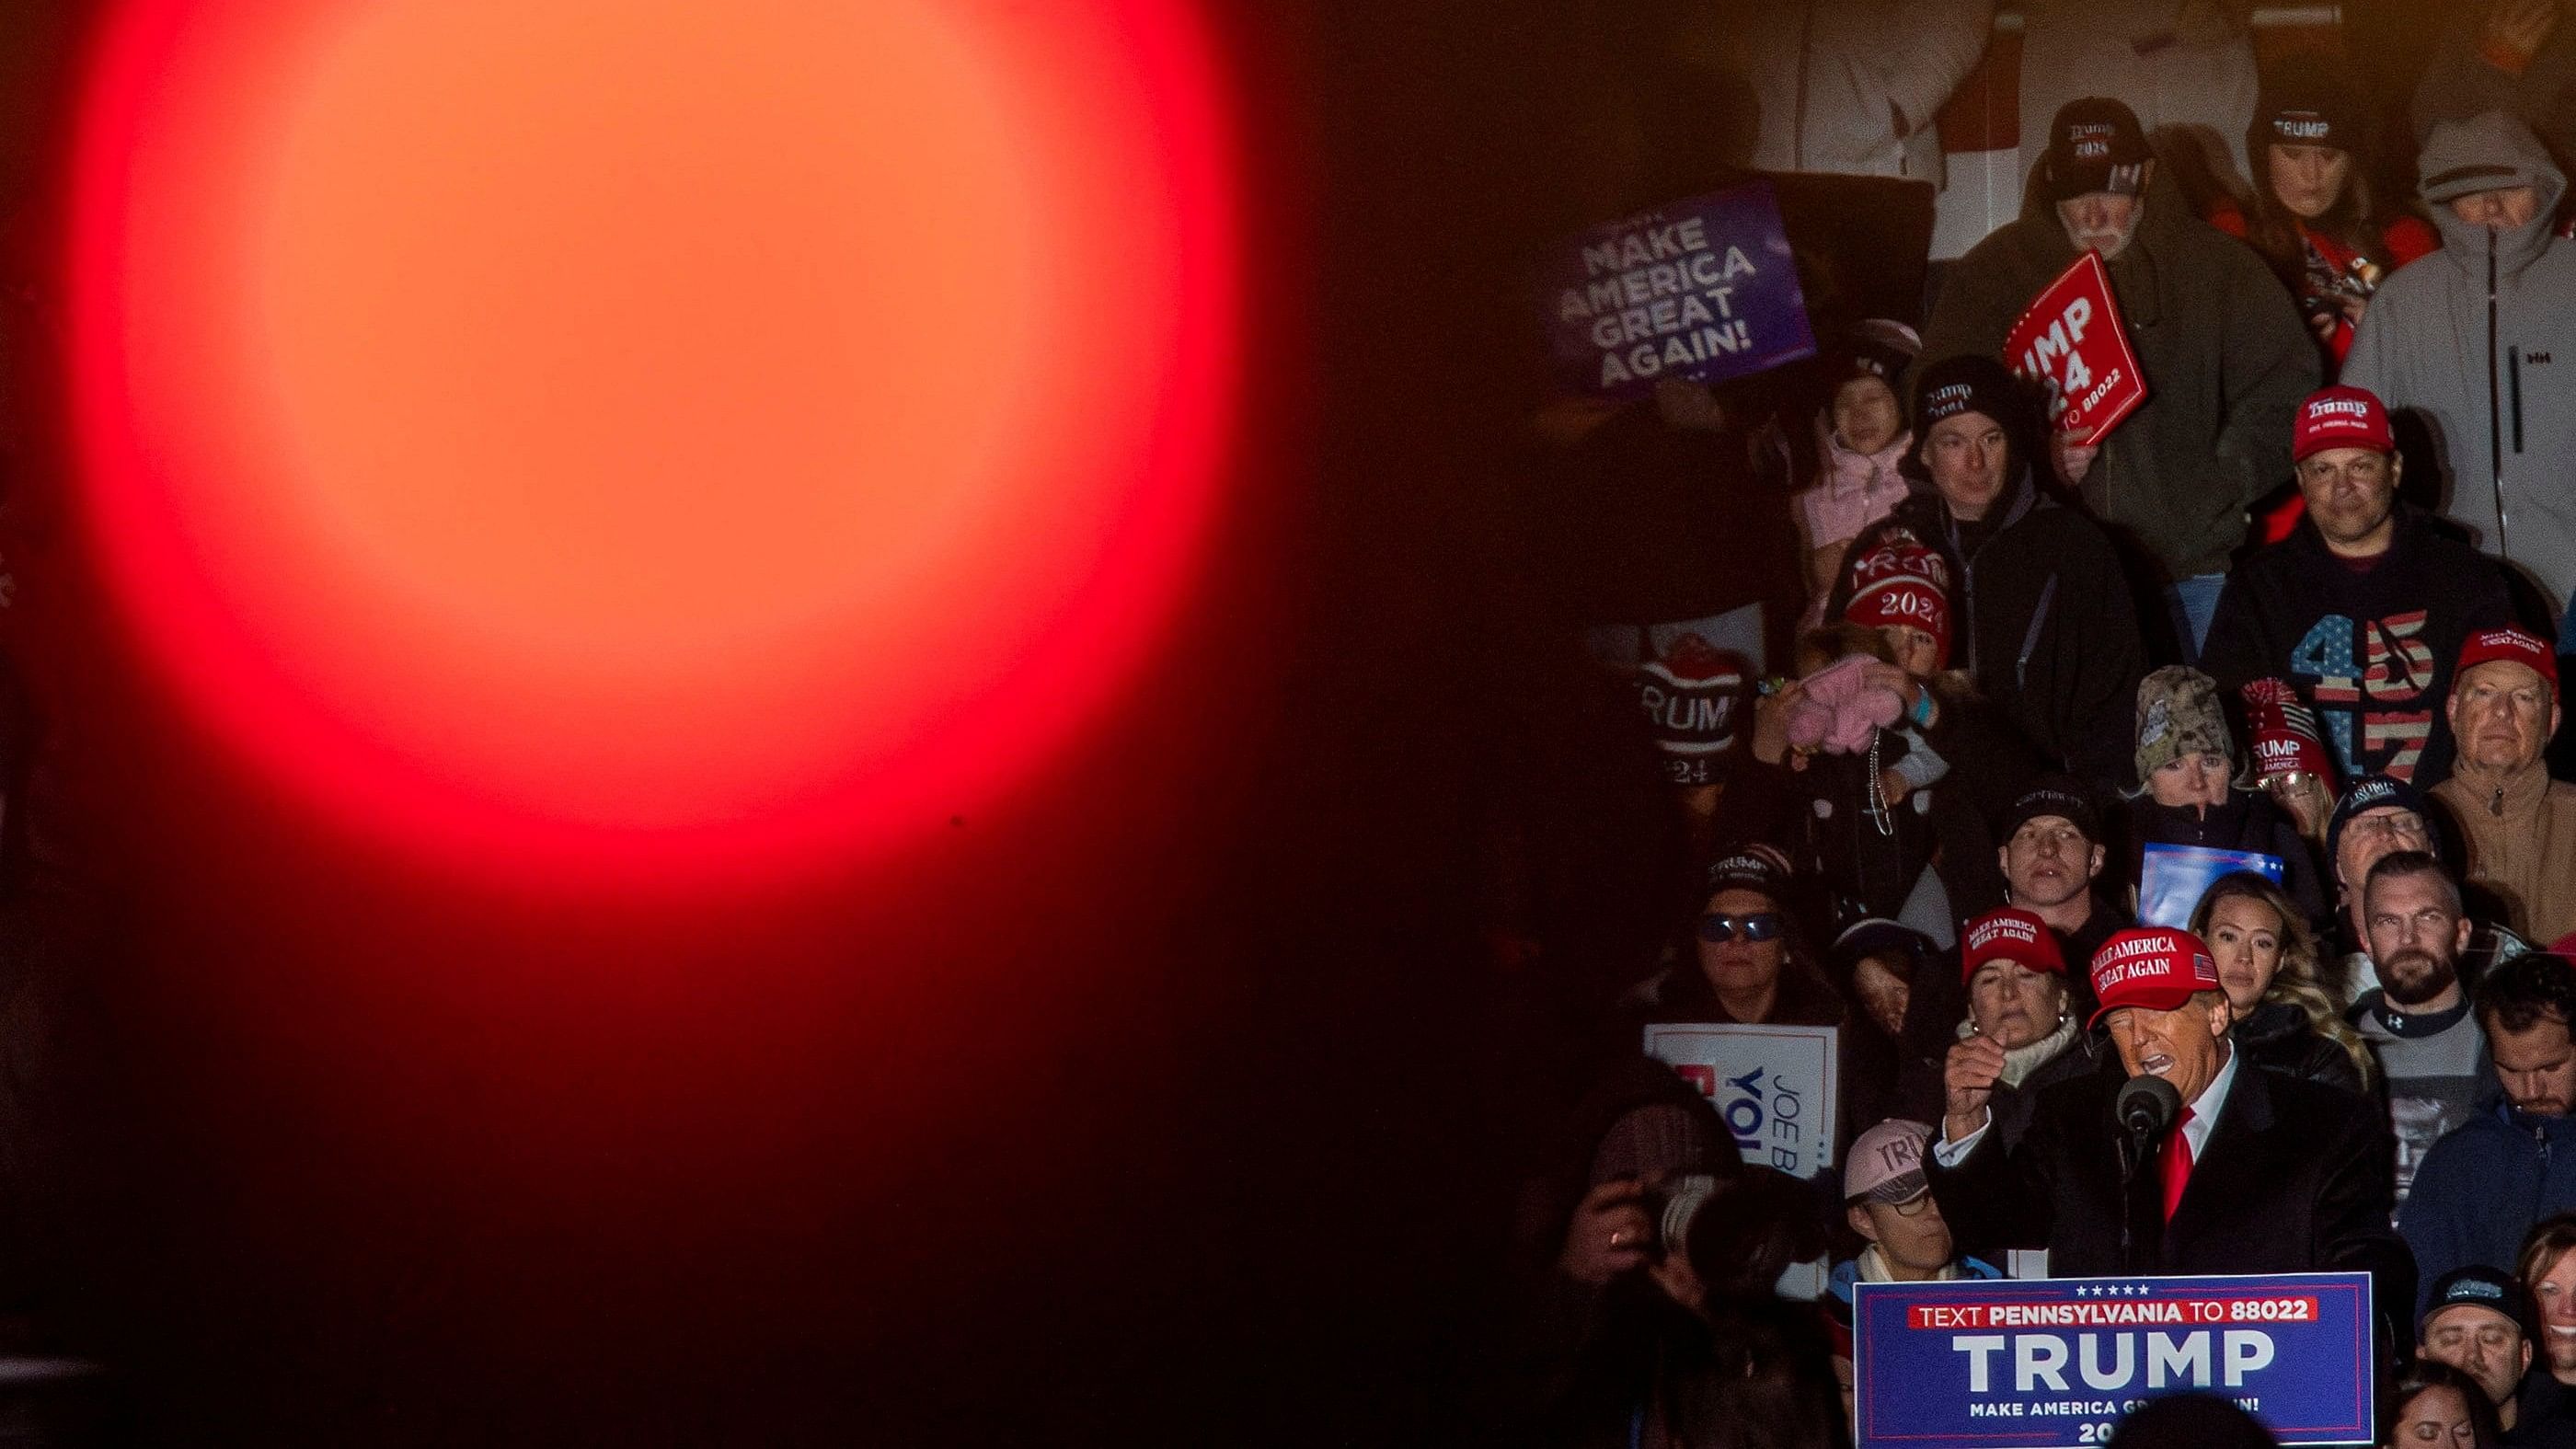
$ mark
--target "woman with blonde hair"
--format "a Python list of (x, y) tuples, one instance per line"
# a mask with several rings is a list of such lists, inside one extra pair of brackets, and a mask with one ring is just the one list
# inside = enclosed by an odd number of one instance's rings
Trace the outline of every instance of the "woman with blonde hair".
[(2262, 875), (2240, 871), (2222, 877), (2206, 890), (2191, 918), (2191, 931), (2208, 945), (2233, 1012), (2232, 1043), (2254, 1065), (2359, 1093), (2367, 1092), (2375, 1071), (2368, 1048), (2341, 1016), (2320, 980), (2316, 939), (2284, 890)]

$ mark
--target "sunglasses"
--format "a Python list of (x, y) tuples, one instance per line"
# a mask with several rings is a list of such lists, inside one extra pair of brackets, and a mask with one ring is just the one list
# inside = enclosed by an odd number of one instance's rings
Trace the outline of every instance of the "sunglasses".
[(1734, 938), (1756, 943), (1767, 942), (1778, 938), (1782, 932), (1782, 916), (1776, 911), (1762, 911), (1739, 916), (1714, 913), (1702, 915), (1697, 932), (1702, 940), (1713, 943), (1722, 943)]

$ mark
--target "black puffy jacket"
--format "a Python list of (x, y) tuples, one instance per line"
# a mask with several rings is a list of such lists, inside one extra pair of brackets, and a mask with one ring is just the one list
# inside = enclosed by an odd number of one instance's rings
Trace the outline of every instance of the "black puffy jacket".
[(2231, 1040), (2247, 1061), (2262, 1068), (2364, 1095), (2366, 1088), (2354, 1059), (2339, 1043), (2316, 1032), (2302, 1010), (2290, 1002), (2265, 1002), (2231, 1028)]

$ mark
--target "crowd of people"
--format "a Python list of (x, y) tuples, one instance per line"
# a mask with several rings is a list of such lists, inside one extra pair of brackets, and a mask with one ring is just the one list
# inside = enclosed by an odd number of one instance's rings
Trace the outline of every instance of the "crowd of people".
[[(2418, 189), (2407, 203), (2376, 194), (2369, 114), (2297, 58), (2264, 75), (2242, 138), (2243, 189), (2191, 196), (2129, 103), (2082, 92), (2025, 125), (2026, 208), (1937, 274), (1923, 318), (1828, 318), (1811, 367), (1712, 387), (1669, 379), (1548, 438), (1547, 477), (1600, 503), (1583, 547), (1613, 560), (1641, 495), (1673, 502), (1615, 588), (1568, 591), (1605, 690), (1633, 690), (1632, 756), (1693, 862), (1686, 894), (1626, 958), (1527, 907), (1513, 925), (1540, 950), (1634, 964), (1575, 1033), (1592, 1045), (1526, 1200), (1526, 1270), (1505, 1335), (1512, 1431), (1544, 1443), (1790, 1446), (1849, 1442), (1854, 1285), (1972, 1279), (2335, 1271), (2369, 1275), (2378, 1321), (2385, 1444), (2576, 1444), (2576, 787), (2552, 775), (2576, 625), (2576, 388), (2576, 261), (2558, 160), (2576, 93), (2576, 23), (2545, 0), (2504, 0), (2465, 19), (2471, 38), (2435, 56), (2416, 100)], [(1828, 1026), (1837, 1032), (1835, 1166), (1800, 1177), (1747, 1147), (1697, 1080), (1645, 1050), (1656, 1026)], [(2149, 396), (2099, 439), (2058, 430), (2052, 398), (2001, 354), (2032, 297), (2090, 250), (2102, 259)], [(2181, 1105), (2143, 1170), (2123, 1160), (2113, 1101), (2137, 1078), (2160, 1079)], [(2225, 1430), (2177, 1405), (2172, 1429), (2135, 1415), (2121, 1442), (2270, 1442), (2240, 1414)], [(1540, 841), (1515, 878), (1545, 872)]]

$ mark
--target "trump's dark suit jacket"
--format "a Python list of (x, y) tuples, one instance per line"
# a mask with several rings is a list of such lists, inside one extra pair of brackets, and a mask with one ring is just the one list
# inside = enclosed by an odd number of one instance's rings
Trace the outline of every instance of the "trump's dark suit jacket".
[[(1961, 1251), (1984, 1256), (2006, 1247), (2047, 1248), (2054, 1277), (2366, 1270), (2374, 1277), (2374, 1301), (2390, 1324), (2408, 1324), (2414, 1297), (2413, 1259), (2392, 1228), (2394, 1156), (2385, 1116), (2367, 1097), (2265, 1071), (2240, 1056), (2231, 1086), (2170, 1224), (2163, 1222), (2159, 1148), (2151, 1147), (2122, 1203), (2120, 1140), (2112, 1105), (2123, 1080), (2115, 1071), (2089, 1074), (2044, 1090), (2018, 1148), (2007, 1150), (1992, 1131), (1953, 1169), (1927, 1160), (1928, 1179)], [(2121, 1226), (2125, 1210), (2132, 1240), (2124, 1257)]]

